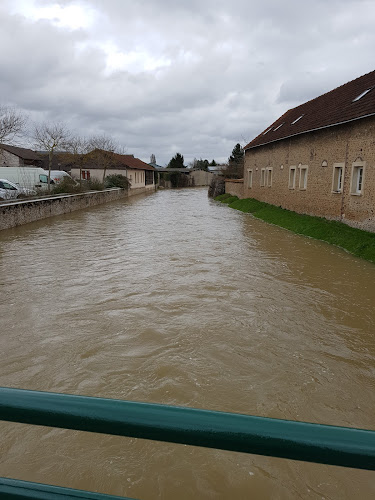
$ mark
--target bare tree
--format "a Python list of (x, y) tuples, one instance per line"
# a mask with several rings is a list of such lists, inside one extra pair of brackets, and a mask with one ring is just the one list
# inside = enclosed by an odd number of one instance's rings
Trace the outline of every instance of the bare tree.
[(18, 111), (13, 107), (0, 104), (0, 143), (13, 142), (17, 136), (23, 132), (27, 119), (25, 115)]
[(66, 151), (61, 157), (62, 162), (66, 165), (73, 165), (79, 167), (80, 174), (79, 180), (81, 186), (82, 183), (82, 169), (88, 160), (87, 155), (91, 148), (90, 142), (87, 138), (76, 135), (72, 135), (69, 139), (66, 144)]
[(50, 192), (50, 179), (52, 166), (53, 156), (57, 150), (65, 150), (68, 144), (71, 135), (65, 124), (60, 122), (55, 122), (53, 123), (44, 123), (40, 125), (36, 124), (34, 125), (33, 136), (36, 146), (48, 152), (49, 161), (48, 174), (48, 192)]
[(90, 154), (92, 160), (99, 166), (103, 169), (103, 184), (106, 176), (106, 172), (109, 167), (113, 167), (118, 164), (118, 160), (114, 154), (125, 154), (125, 149), (121, 147), (110, 137), (104, 134), (100, 135), (93, 136), (88, 140), (89, 145), (92, 150)]

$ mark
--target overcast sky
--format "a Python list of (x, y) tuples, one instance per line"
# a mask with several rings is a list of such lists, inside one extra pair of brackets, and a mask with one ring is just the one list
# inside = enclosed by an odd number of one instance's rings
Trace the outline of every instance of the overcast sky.
[(184, 154), (186, 164), (195, 157), (226, 161), (236, 143), (246, 144), (285, 111), (353, 79), (375, 69), (375, 2), (358, 0), (228, 0), (0, 0), (0, 103), (13, 105), (27, 113), (32, 121), (64, 121), (74, 132), (85, 136), (104, 133), (111, 136), (130, 153), (148, 162), (153, 152), (159, 164), (165, 165), (176, 152)]

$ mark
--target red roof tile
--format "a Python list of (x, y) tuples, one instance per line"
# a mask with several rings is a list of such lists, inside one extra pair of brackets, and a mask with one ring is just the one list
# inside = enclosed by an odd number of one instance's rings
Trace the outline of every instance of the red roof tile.
[[(371, 115), (375, 115), (375, 71), (373, 71), (303, 104), (288, 111), (269, 126), (258, 136), (245, 146), (244, 150), (267, 144), (293, 136), (363, 118)], [(371, 90), (358, 100), (353, 101), (365, 91), (371, 89)]]

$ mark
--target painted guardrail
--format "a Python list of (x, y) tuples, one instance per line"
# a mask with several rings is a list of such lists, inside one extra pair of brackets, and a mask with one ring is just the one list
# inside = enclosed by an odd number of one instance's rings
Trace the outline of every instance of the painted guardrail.
[[(247, 415), (155, 404), (144, 403), (7, 388), (0, 388), (0, 420), (123, 436), (170, 442), (247, 453), (370, 470), (375, 470), (375, 431), (259, 417)], [(0, 494), (6, 488), (17, 488), (16, 483), (33, 484), (0, 478)], [(79, 498), (120, 498), (111, 496), (88, 496), (99, 494), (80, 492)], [(37, 496), (32, 496), (16, 496), (8, 498), (30, 498), (51, 499), (57, 496), (48, 496), (49, 492), (43, 492), (43, 496)], [(35, 485), (42, 494), (42, 488), (58, 488), (44, 485)], [(78, 498), (75, 492), (74, 495), (66, 498)], [(78, 491), (61, 489), (67, 495), (66, 491)], [(28, 487), (24, 486), (25, 493)]]

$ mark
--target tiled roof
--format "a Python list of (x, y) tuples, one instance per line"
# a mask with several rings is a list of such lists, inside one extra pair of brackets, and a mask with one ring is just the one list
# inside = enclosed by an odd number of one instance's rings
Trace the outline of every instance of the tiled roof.
[[(113, 164), (107, 167), (108, 170), (113, 169), (123, 169), (130, 168), (128, 169), (148, 170), (152, 171), (156, 170), (155, 168), (146, 163), (139, 159), (134, 157), (134, 155), (124, 155), (100, 150), (103, 154), (110, 155), (114, 158)], [(89, 168), (92, 169), (98, 168), (99, 169), (104, 168), (99, 164), (92, 163)], [(96, 150), (94, 150), (90, 153), (88, 153), (88, 156), (92, 155)]]
[(0, 144), (0, 149), (2, 149), (8, 152), (25, 160), (40, 160), (40, 156), (35, 152), (30, 149), (13, 146), (4, 144)]
[(126, 155), (114, 154), (115, 158), (121, 163), (125, 165), (127, 167), (132, 169), (149, 170), (155, 170), (155, 168), (139, 159), (134, 157), (133, 155)]
[[(363, 118), (371, 115), (375, 115), (375, 71), (373, 71), (303, 104), (288, 111), (269, 126), (259, 135), (243, 148), (248, 149), (267, 144), (293, 136)], [(369, 91), (360, 98), (356, 100), (364, 91)]]

